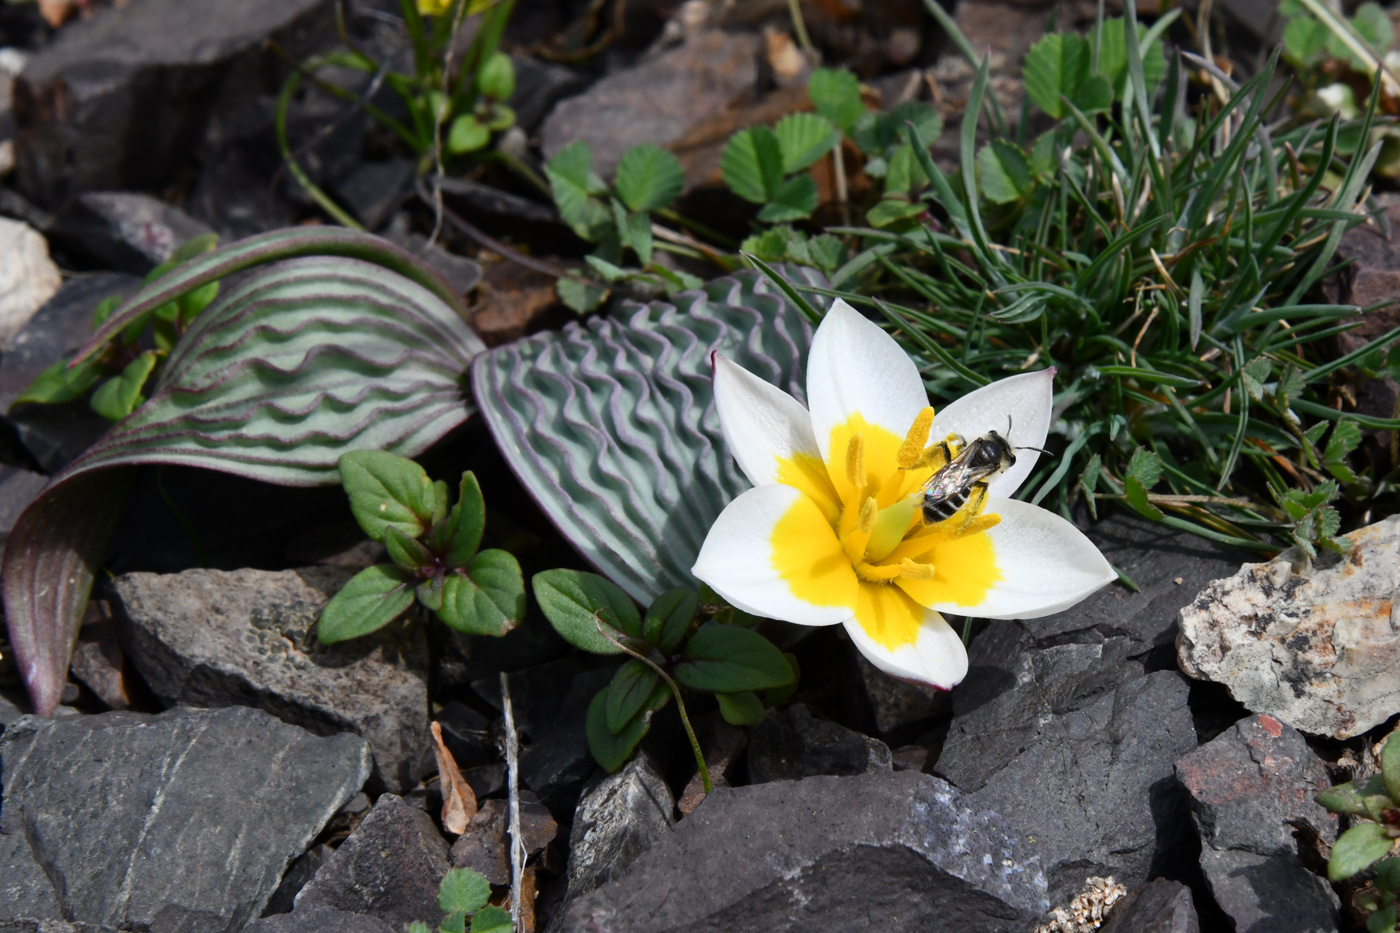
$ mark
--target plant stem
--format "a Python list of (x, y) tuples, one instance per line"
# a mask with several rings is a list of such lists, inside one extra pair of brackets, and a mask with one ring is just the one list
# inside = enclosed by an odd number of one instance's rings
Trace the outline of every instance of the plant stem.
[(789, 11), (798, 42), (803, 51), (805, 57), (815, 65), (817, 59), (817, 54), (805, 26), (805, 22), (800, 9), (800, 0), (788, 0)]

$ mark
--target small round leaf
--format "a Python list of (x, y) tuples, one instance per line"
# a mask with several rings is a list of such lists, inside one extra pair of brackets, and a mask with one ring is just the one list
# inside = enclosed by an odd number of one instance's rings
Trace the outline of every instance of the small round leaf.
[(1333, 881), (1342, 881), (1363, 870), (1387, 855), (1394, 842), (1381, 824), (1367, 822), (1354, 826), (1341, 836), (1333, 848), (1328, 865), (1328, 878)]
[(460, 911), (470, 914), (478, 911), (485, 907), (489, 899), (491, 891), (489, 881), (480, 873), (470, 869), (450, 868), (441, 883), (439, 889), (439, 905), (443, 911), (449, 913)]

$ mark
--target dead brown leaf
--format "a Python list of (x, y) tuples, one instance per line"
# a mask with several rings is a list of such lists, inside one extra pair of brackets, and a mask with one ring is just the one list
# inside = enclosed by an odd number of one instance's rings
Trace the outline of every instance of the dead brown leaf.
[(453, 757), (444, 744), (440, 724), (436, 720), (430, 725), (434, 743), (434, 753), (439, 767), (439, 782), (443, 798), (443, 807), (441, 817), (444, 829), (455, 835), (460, 835), (465, 831), (470, 820), (477, 812), (478, 806), (475, 794), (463, 777)]

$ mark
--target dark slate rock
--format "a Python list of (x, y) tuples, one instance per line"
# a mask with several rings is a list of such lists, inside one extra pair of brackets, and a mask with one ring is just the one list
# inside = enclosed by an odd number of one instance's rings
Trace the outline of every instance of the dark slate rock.
[(394, 794), (384, 794), (341, 846), (326, 861), (296, 897), (293, 918), (308, 911), (329, 909), (371, 915), (397, 931), (416, 920), (432, 920), (442, 915), (438, 903), (438, 887), (448, 868), (448, 848), (428, 814), (407, 805)]
[(604, 930), (615, 933), (685, 929), (763, 933), (819, 929), (868, 928), (892, 932), (946, 929), (969, 933), (1025, 931), (1050, 907), (1035, 847), (1018, 829), (1008, 832), (999, 816), (970, 806), (949, 784), (931, 776), (905, 772), (818, 778), (731, 789), (719, 788), (620, 878), (574, 901), (559, 925), (564, 933)]
[[(562, 793), (575, 791), (594, 771), (596, 764), (588, 747), (585, 726), (587, 708), (594, 695), (611, 681), (613, 668), (585, 669), (568, 659), (536, 666), (510, 678), (513, 707), (524, 719), (517, 719), (520, 728), (530, 735), (530, 745), (520, 755), (520, 780), (542, 800), (552, 800)], [(476, 682), (474, 686), (487, 701), (500, 707), (499, 679)]]
[(27, 708), (22, 708), (13, 700), (4, 694), (0, 692), (0, 735), (3, 734), (4, 729), (27, 714)]
[(1202, 842), (1201, 867), (1218, 905), (1234, 919), (1238, 930), (1267, 930), (1282, 933), (1308, 933), (1335, 930), (1338, 898), (1324, 879), (1308, 871), (1301, 863), (1293, 829), (1301, 829), (1329, 843), (1337, 838), (1337, 817), (1317, 804), (1313, 795), (1331, 785), (1321, 762), (1296, 730), (1265, 714), (1243, 720), (1176, 763), (1176, 774), (1190, 795), (1192, 814)]
[(368, 229), (376, 230), (385, 224), (410, 193), (416, 176), (416, 167), (412, 161), (402, 158), (394, 158), (380, 162), (363, 162), (350, 171), (348, 175), (336, 184), (336, 190), (353, 213)]
[[(505, 885), (511, 882), (511, 866), (509, 852), (509, 808), (507, 800), (494, 799), (483, 802), (463, 833), (452, 845), (448, 858), (454, 867), (472, 869), (484, 875), (492, 884)], [(540, 851), (556, 837), (558, 826), (549, 810), (535, 800), (521, 799), (519, 807), (522, 840), (527, 858)]]
[(792, 780), (818, 775), (853, 775), (892, 770), (892, 754), (884, 743), (835, 723), (813, 718), (806, 706), (798, 703), (782, 711), (770, 711), (751, 732), (747, 757), (750, 780), (755, 784), (781, 780)]
[(82, 195), (57, 214), (47, 232), (51, 241), (68, 253), (81, 257), (100, 267), (143, 275), (170, 258), (175, 249), (191, 239), (211, 232), (209, 227), (153, 196), (134, 192), (89, 192)]
[[(294, 908), (295, 898), (320, 869), (333, 850), (329, 845), (321, 844), (313, 846), (292, 862), (283, 875), (278, 887), (274, 892), (263, 912), (264, 917), (280, 914), (290, 913)], [(362, 792), (356, 798), (365, 798)]]
[(576, 809), (571, 831), (568, 867), (568, 892), (570, 897), (578, 897), (617, 877), (668, 832), (675, 823), (676, 802), (669, 787), (648, 754), (640, 753), (614, 774), (605, 776), (583, 795)]
[(1019, 829), (1038, 842), (1052, 902), (1065, 903), (1080, 890), (1089, 876), (1112, 876), (1129, 887), (1187, 864), (1190, 844), (1186, 806), (1172, 773), (1171, 762), (1197, 745), (1194, 728), (1187, 702), (1188, 686), (1178, 672), (1161, 671), (1125, 683), (1076, 710), (1049, 716), (1038, 741), (1034, 741), (966, 798), (972, 806), (1013, 817)]
[[(375, 916), (351, 913), (337, 910), (311, 910), (267, 917), (244, 928), (243, 933), (401, 933)], [(428, 917), (442, 916), (439, 910)]]
[(478, 711), (458, 701), (448, 701), (432, 718), (440, 725), (444, 742), (459, 767), (465, 769), (496, 762), (499, 757), (495, 744), (492, 722)]
[(1179, 882), (1163, 879), (1157, 879), (1128, 894), (1111, 908), (1099, 933), (1200, 933), (1200, 925), (1189, 888)]
[(515, 91), (509, 102), (516, 115), (516, 124), (528, 133), (532, 133), (557, 101), (583, 90), (590, 81), (588, 76), (566, 66), (531, 56), (511, 55), (516, 77)]
[(48, 477), (7, 465), (0, 465), (0, 545), (5, 541), (22, 513), (48, 483)]
[(0, 919), (0, 933), (117, 933), (117, 928), (107, 926), (57, 920), (45, 920), (26, 919), (8, 921)]
[(136, 0), (122, 10), (104, 10), (63, 30), (56, 41), (31, 59), (14, 87), (14, 113), (18, 129), (16, 182), (24, 195), (51, 208), (86, 190), (156, 190), (169, 183), (176, 168), (191, 158), (214, 117), (230, 122), (259, 107), (258, 94), (275, 93), (285, 69), (267, 39), (272, 39), (295, 62), (332, 34), (331, 0), (247, 0), (234, 4), (193, 4), (180, 0)]
[(84, 622), (70, 660), (70, 675), (89, 688), (108, 709), (121, 710), (131, 706), (123, 676), (123, 657), (115, 629), (109, 621), (99, 618)]
[(126, 573), (112, 582), (115, 621), (129, 657), (162, 702), (205, 706), (256, 705), (283, 719), (322, 734), (353, 730), (369, 741), (375, 757), (375, 779), (396, 793), (413, 787), (433, 763), (428, 736), (426, 639), (420, 626), (388, 626), (372, 636), (334, 645), (322, 645), (312, 631), (323, 605), (354, 573), (346, 568), (318, 567), (284, 572), (192, 570), (177, 574)]
[(883, 735), (913, 727), (919, 723), (949, 711), (952, 705), (951, 692), (898, 680), (882, 672), (857, 652), (853, 652), (860, 684), (870, 709), (876, 731)]
[[(0, 742), (4, 808), (0, 815), (0, 856), (8, 866), (0, 919), (61, 919), (139, 929), (224, 933), (258, 917), (287, 866), (366, 780), (371, 762), (365, 741), (352, 735), (318, 737), (251, 708), (216, 710), (172, 710), (158, 716), (121, 712), (43, 720), (30, 716), (8, 728)], [(24, 886), (36, 873), (50, 884), (47, 906), (37, 885)], [(8, 887), (20, 877), (19, 898)]]

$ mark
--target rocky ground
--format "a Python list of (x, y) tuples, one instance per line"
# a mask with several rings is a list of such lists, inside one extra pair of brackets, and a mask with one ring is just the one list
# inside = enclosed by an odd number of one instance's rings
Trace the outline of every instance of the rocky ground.
[[(1044, 619), (978, 625), (966, 682), (947, 695), (890, 680), (869, 666), (838, 629), (811, 630), (791, 645), (804, 672), (798, 694), (751, 729), (736, 729), (699, 702), (692, 709), (716, 790), (706, 798), (672, 706), (660, 715), (640, 754), (615, 775), (595, 766), (583, 732), (584, 709), (613, 670), (571, 650), (537, 613), (499, 642), (411, 622), (341, 646), (321, 647), (309, 633), (321, 606), (354, 569), (376, 561), (338, 489), (292, 490), (173, 467), (139, 479), (75, 653), (63, 706), (52, 720), (29, 717), (6, 642), (0, 648), (0, 931), (399, 931), (412, 920), (438, 922), (437, 885), (450, 865), (480, 870), (504, 897), (510, 878), (500, 672), (506, 670), (519, 740), (527, 928), (552, 931), (773, 930), (1060, 931), (1315, 933), (1356, 928), (1323, 867), (1339, 823), (1311, 800), (1319, 788), (1375, 769), (1374, 750), (1400, 714), (1400, 635), (1389, 608), (1400, 580), (1400, 528), (1389, 518), (1361, 533), (1350, 557), (1299, 577), (1287, 560), (1240, 568), (1247, 556), (1120, 514), (1107, 514), (1088, 533), (1134, 586), (1112, 585), (1073, 609)], [(86, 339), (97, 300), (130, 292), (179, 242), (212, 229), (227, 240), (306, 219), (313, 207), (281, 171), (270, 115), (284, 63), (327, 45), (335, 34), (330, 0), (196, 4), (185, 0), (132, 0), (50, 32), (37, 7), (0, 5), (0, 410), (0, 532), (6, 533), (46, 480), (101, 434), (106, 422), (76, 409), (10, 405), (38, 372)], [(782, 21), (784, 3), (629, 2), (621, 36), (586, 68), (538, 54), (586, 3), (522, 4), (512, 26), (520, 138), (545, 156), (577, 138), (591, 141), (599, 172), (636, 142), (665, 143), (682, 156), (691, 202), (728, 209), (714, 185), (720, 148), (732, 130), (785, 113), (796, 87), (763, 27)], [(414, 166), (327, 95), (306, 94), (292, 107), (292, 132), (311, 171), (373, 230), (420, 248), (432, 217), (413, 191)], [(861, 63), (886, 108), (918, 96), (957, 116), (971, 76), (914, 4), (890, 0), (851, 17), (840, 3), (811, 4), (813, 37), (838, 60)], [(489, 536), (518, 555), (527, 573), (579, 562), (516, 481), (481, 424), (469, 422), (421, 459), (435, 477), (475, 470), (488, 494)], [(450, 230), (428, 258), (474, 296), (472, 324), (493, 344), (566, 320), (548, 277), (481, 252)], [(449, 181), (446, 201), (488, 231), (549, 255), (577, 248), (551, 207), (489, 175)], [(974, 44), (992, 48), (995, 93), (1015, 106), (1019, 58), (1051, 18), (1081, 23), (1093, 5), (962, 2), (955, 15)], [(1347, 241), (1358, 267), (1333, 287), (1363, 306), (1394, 298), (1400, 257), (1366, 230)], [(462, 834), (445, 833), (429, 725), (434, 720), (482, 806)], [(368, 0), (353, 0), (352, 20), (362, 41), (393, 45)], [(1389, 416), (1396, 386), (1373, 384), (1374, 410)]]

